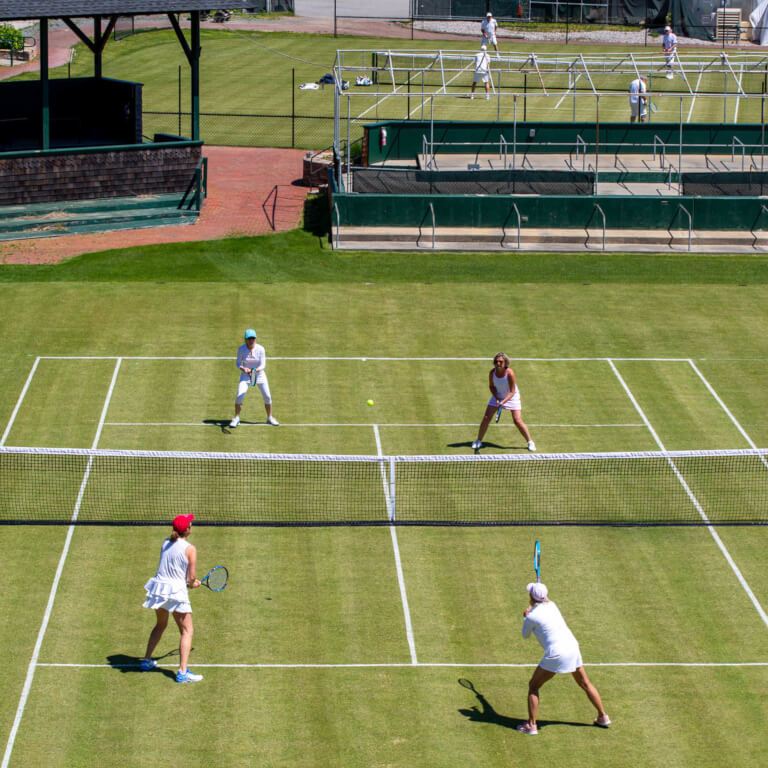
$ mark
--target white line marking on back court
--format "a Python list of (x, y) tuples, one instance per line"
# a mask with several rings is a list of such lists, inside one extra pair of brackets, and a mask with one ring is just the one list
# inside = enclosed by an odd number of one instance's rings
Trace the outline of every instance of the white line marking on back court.
[[(398, 357), (354, 356), (270, 356), (268, 360), (291, 361), (350, 361), (429, 362), (433, 361), (446, 362), (486, 362), (490, 363), (493, 358), (492, 354), (477, 357)], [(152, 361), (176, 360), (183, 361), (234, 361), (233, 356), (69, 356), (65, 355), (53, 356), (39, 356), (47, 360), (95, 360)], [(511, 360), (518, 362), (604, 362), (609, 359), (605, 357), (515, 357)], [(688, 358), (638, 357), (609, 358), (617, 362), (627, 361), (648, 362), (688, 362)], [(761, 360), (764, 358), (746, 358), (750, 359)], [(719, 358), (703, 358), (713, 360)]]
[[(395, 525), (389, 525), (396, 567), (397, 577), (403, 609), (407, 640), (412, 664), (418, 664), (414, 636), (408, 602), (404, 577), (396, 530)], [(389, 486), (384, 465), (380, 463), (380, 467), (388, 515), (391, 505)], [(373, 428), (378, 457), (383, 455), (378, 426), (374, 423)]]
[[(65, 541), (55, 574), (41, 625), (29, 664), (21, 695), (0, 768), (7, 768), (31, 688), (35, 673), (41, 648), (51, 616), (58, 588), (74, 532), (75, 526), (71, 524), (68, 529)], [(122, 360), (118, 357), (91, 449), (96, 449), (98, 444)], [(73, 510), (72, 523), (77, 521), (80, 509), (90, 474), (93, 458), (90, 456)]]
[[(768, 626), (768, 616), (762, 607), (713, 526), (708, 524), (707, 528), (760, 616), (767, 628)], [(661, 451), (666, 452), (666, 448), (655, 431), (626, 383), (611, 359), (607, 361), (636, 410), (645, 423)], [(669, 464), (683, 488), (704, 522), (709, 523), (708, 517), (672, 459), (667, 457)]]
[[(221, 419), (217, 421), (199, 422), (106, 422), (104, 426), (149, 427), (219, 427), (228, 426), (228, 420)], [(631, 428), (646, 427), (641, 423), (589, 424), (536, 423), (528, 422), (529, 426), (540, 428)], [(477, 427), (475, 422), (469, 423), (378, 423), (376, 427), (397, 428), (415, 427), (420, 428), (438, 428)], [(281, 426), (310, 428), (327, 427), (362, 427), (369, 428), (373, 425), (368, 423), (298, 423), (294, 424), (281, 422)], [(245, 423), (241, 422), (240, 427), (253, 427), (262, 428), (268, 426), (265, 422), (251, 423)], [(512, 424), (493, 424), (494, 428), (512, 427)]]
[(0, 446), (4, 445), (9, 434), (22, 403), (31, 383), (40, 361), (41, 357), (36, 357), (36, 358), (24, 385), (17, 401), (5, 430), (0, 441)]
[[(362, 668), (407, 668), (411, 667), (430, 668), (536, 668), (538, 663), (496, 663), (424, 662), (406, 663), (402, 662), (382, 663), (372, 662), (368, 663), (339, 663), (335, 664), (311, 663), (232, 663), (224, 664), (208, 663), (195, 663), (196, 667), (227, 669), (339, 669)], [(586, 663), (584, 667), (678, 667), (682, 668), (693, 667), (706, 668), (729, 667), (768, 667), (768, 662), (633, 662), (596, 662)], [(116, 664), (38, 663), (38, 667), (59, 668), (114, 669), (139, 669), (139, 661), (134, 663)], [(175, 668), (177, 663), (169, 666)], [(162, 668), (164, 664), (158, 664)]]
[[(739, 432), (753, 449), (757, 449), (758, 447), (732, 413), (696, 365), (693, 360), (688, 360), (689, 363), (697, 375), (704, 384), (707, 389), (733, 423)], [(762, 463), (768, 467), (765, 457), (760, 456)]]

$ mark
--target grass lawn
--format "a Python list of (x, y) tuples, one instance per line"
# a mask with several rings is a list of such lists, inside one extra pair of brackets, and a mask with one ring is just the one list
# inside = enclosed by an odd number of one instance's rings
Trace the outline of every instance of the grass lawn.
[[(158, 724), (194, 720), (184, 731), (184, 760), (189, 766), (498, 766), (530, 763), (578, 766), (722, 766), (737, 756), (744, 765), (759, 765), (768, 745), (766, 622), (759, 613), (768, 605), (767, 527), (717, 528), (717, 534), (750, 591), (746, 590), (709, 529), (695, 528), (487, 527), (194, 528), (201, 571), (221, 562), (232, 570), (224, 593), (195, 592), (193, 669), (206, 676), (198, 686), (174, 685), (177, 639), (171, 627), (158, 648), (161, 670), (143, 675), (135, 670), (153, 619), (141, 606), (143, 582), (153, 573), (165, 527), (77, 526), (67, 547), (65, 527), (2, 525), (0, 543), (10, 581), (0, 596), (6, 654), (0, 724), (12, 766), (143, 766), (156, 760)], [(499, 348), (511, 355), (523, 398), (523, 413), (542, 453), (656, 449), (656, 441), (605, 359), (610, 357), (658, 437), (669, 449), (768, 446), (766, 418), (768, 260), (763, 256), (683, 256), (333, 253), (307, 232), (90, 254), (53, 266), (0, 266), (0, 418), (8, 445), (289, 453), (467, 454), (487, 398), (487, 369)], [(607, 732), (589, 726), (594, 711), (568, 676), (546, 684), (536, 740), (514, 732), (525, 716), (526, 682), (541, 653), (537, 643), (518, 634), (535, 539), (543, 543), (543, 578), (580, 642), (587, 668), (615, 723)], [(236, 376), (231, 358), (245, 328), (254, 326), (266, 348), (278, 428), (266, 426), (258, 393), (247, 396), (244, 426), (232, 431), (209, 424), (230, 417)], [(488, 452), (517, 453), (525, 447), (511, 421), (490, 427)], [(481, 493), (489, 505), (508, 504), (516, 489), (492, 486)], [(480, 696), (456, 684), (458, 676), (471, 678)], [(725, 714), (747, 727), (719, 728)]]
[[(345, 50), (344, 63), (365, 68), (343, 74), (352, 84), (340, 99), (341, 136), (347, 136), (346, 118), (350, 117), (352, 139), (359, 138), (362, 123), (385, 119), (492, 120), (579, 120), (624, 121), (628, 119), (627, 90), (631, 77), (593, 67), (589, 78), (582, 76), (575, 83), (578, 99), (562, 94), (572, 85), (568, 73), (552, 74), (542, 64), (549, 95), (544, 97), (535, 69), (514, 64), (493, 63), (495, 91), (507, 95), (490, 101), (455, 98), (467, 92), (472, 81), (471, 58), (475, 51), (475, 40), (407, 40), (216, 29), (203, 31), (200, 94), (202, 139), (213, 144), (325, 148), (333, 142), (333, 87), (300, 91), (299, 84), (316, 82), (332, 70), (339, 50)], [(190, 107), (189, 66), (172, 29), (144, 31), (105, 46), (104, 76), (143, 83), (144, 134), (187, 132)], [(764, 88), (764, 72), (741, 68), (734, 60), (735, 75), (724, 78), (721, 73), (689, 73), (689, 85), (700, 94), (729, 92), (727, 100), (718, 95), (688, 96), (688, 85), (679, 76), (668, 82), (657, 66), (650, 67), (648, 87), (657, 110), (650, 119), (663, 122), (761, 122), (761, 98), (736, 98), (737, 81), (747, 93), (760, 94)], [(466, 61), (445, 66), (464, 68), (464, 72), (448, 71), (443, 78), (439, 64), (426, 73), (423, 93), (421, 74), (399, 72), (397, 95), (386, 96), (387, 72), (380, 72), (381, 95), (370, 96), (371, 89), (354, 85), (356, 74), (371, 74), (371, 52), (392, 50), (466, 52)], [(560, 57), (566, 61), (600, 54), (593, 45), (528, 43), (510, 40), (505, 50), (551, 60)], [(92, 76), (91, 54), (79, 43), (71, 69), (72, 77)], [(626, 49), (642, 56), (658, 50), (640, 46)], [(706, 47), (698, 52), (707, 62), (717, 55)], [(445, 78), (448, 95), (432, 97)], [(52, 71), (52, 77), (67, 77), (67, 66)], [(598, 107), (593, 88), (603, 93)], [(386, 55), (379, 53), (379, 65), (385, 66)], [(687, 47), (686, 55), (697, 52), (695, 48)], [(35, 72), (21, 77), (36, 78)]]

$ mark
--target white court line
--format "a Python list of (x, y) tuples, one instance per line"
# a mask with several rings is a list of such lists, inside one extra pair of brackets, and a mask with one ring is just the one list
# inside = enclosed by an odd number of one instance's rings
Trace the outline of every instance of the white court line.
[[(214, 664), (196, 663), (195, 667), (230, 669), (343, 669), (366, 668), (407, 668), (411, 667), (432, 668), (536, 668), (538, 663), (494, 663), (424, 662), (406, 663), (402, 662), (384, 663), (344, 663), (334, 664), (312, 663), (242, 663)], [(768, 662), (586, 662), (584, 667), (679, 667), (683, 668), (694, 667), (708, 668), (727, 667), (768, 667)], [(38, 667), (58, 668), (139, 669), (139, 662), (122, 664), (38, 663)], [(173, 664), (168, 668), (176, 668), (178, 664)], [(166, 665), (159, 664), (160, 669)]]
[[(707, 528), (736, 576), (767, 628), (768, 626), (768, 616), (760, 604), (740, 570), (712, 525), (707, 524)], [(661, 451), (666, 452), (666, 449), (621, 375), (618, 371), (613, 361), (609, 359), (608, 362), (623, 388), (640, 416), (644, 421)], [(708, 517), (671, 458), (667, 456), (667, 461), (696, 509), (704, 522), (709, 523)]]
[[(395, 560), (396, 570), (404, 616), (406, 634), (412, 665), (418, 664), (415, 642), (405, 584), (396, 530), (395, 525), (389, 525)], [(380, 464), (383, 485), (388, 515), (391, 508), (391, 502), (385, 467)], [(378, 427), (374, 423), (373, 427), (378, 456), (383, 455), (381, 442)]]
[[(428, 362), (432, 361), (449, 362), (487, 362), (490, 366), (493, 355), (467, 357), (409, 357), (343, 356), (311, 356), (307, 357), (293, 356), (270, 356), (268, 360), (293, 361), (387, 361), (393, 362), (402, 361)], [(235, 356), (74, 356), (60, 355), (58, 356), (40, 356), (39, 359), (54, 360), (117, 360), (130, 361), (134, 360), (153, 361), (173, 360), (190, 361), (233, 361)], [(514, 357), (510, 359), (517, 362), (604, 362), (609, 359), (605, 357)], [(636, 357), (610, 358), (616, 361), (655, 362), (688, 362), (688, 358)], [(766, 358), (746, 358), (760, 361)], [(701, 358), (715, 360), (720, 358)]]
[(36, 357), (36, 358), (21, 392), (2, 437), (0, 440), (0, 446), (4, 445), (9, 434), (22, 403), (31, 383), (40, 361), (41, 357)]
[[(24, 684), (0, 768), (7, 768), (31, 688), (35, 673), (42, 644), (52, 612), (59, 584), (74, 532), (75, 526), (71, 524), (68, 529), (63, 548), (52, 584), (43, 618), (29, 664)], [(102, 411), (94, 440), (91, 449), (96, 449), (101, 434), (122, 360), (118, 357)], [(76, 522), (90, 473), (93, 457), (90, 457), (79, 491), (72, 516), (72, 522)]]
[[(689, 363), (697, 375), (704, 384), (707, 389), (733, 423), (739, 432), (753, 449), (757, 449), (758, 447), (732, 413), (696, 365), (693, 360), (689, 360)], [(765, 457), (761, 456), (761, 460), (764, 465), (768, 467)]]
[[(220, 423), (204, 422), (106, 422), (104, 426), (157, 427), (220, 427), (228, 425), (228, 421), (221, 419)], [(529, 426), (541, 428), (628, 428), (646, 427), (641, 423), (605, 424), (578, 424), (538, 423), (528, 422)], [(407, 427), (432, 428), (475, 427), (476, 422), (466, 423), (377, 423), (377, 427)], [(370, 423), (292, 423), (281, 422), (281, 426), (310, 428), (325, 427), (362, 427), (369, 428), (374, 425)], [(246, 423), (241, 422), (240, 427), (267, 427), (266, 422)], [(498, 424), (499, 428), (515, 426), (508, 424)]]

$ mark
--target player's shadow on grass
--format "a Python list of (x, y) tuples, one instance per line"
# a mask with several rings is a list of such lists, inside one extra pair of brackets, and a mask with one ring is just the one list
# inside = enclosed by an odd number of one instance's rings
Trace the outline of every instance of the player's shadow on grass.
[[(474, 693), (480, 705), (465, 709), (459, 709), (458, 712), (472, 722), (478, 722), (491, 723), (506, 728), (515, 729), (526, 721), (525, 719), (509, 717), (498, 713), (481, 693)], [(579, 727), (591, 727), (589, 723), (537, 719), (537, 725), (540, 730), (551, 725), (565, 725)]]
[[(140, 666), (141, 658), (124, 654), (113, 654), (106, 657), (109, 666), (120, 671), (122, 673), (162, 674), (175, 680), (176, 674), (175, 670), (158, 667), (148, 672), (141, 672)], [(165, 659), (178, 654), (178, 648), (176, 650), (169, 652), (160, 657), (155, 657), (159, 664)]]
[[(488, 449), (507, 450), (527, 450), (527, 446), (505, 445), (501, 445), (493, 442), (483, 441), (482, 450)], [(465, 448), (472, 449), (472, 441), (463, 441), (461, 442), (447, 444), (447, 447), (452, 448)]]
[[(202, 424), (218, 427), (223, 434), (232, 434), (235, 430), (235, 428), (230, 427), (230, 417), (225, 419), (204, 419)], [(240, 424), (243, 425), (256, 424), (261, 422), (250, 422), (245, 420), (241, 420)]]

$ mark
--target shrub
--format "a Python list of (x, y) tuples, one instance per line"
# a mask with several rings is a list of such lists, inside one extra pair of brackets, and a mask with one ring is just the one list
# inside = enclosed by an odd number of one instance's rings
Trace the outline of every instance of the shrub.
[(20, 31), (10, 24), (0, 24), (0, 48), (16, 51), (21, 51), (24, 47), (24, 37)]

